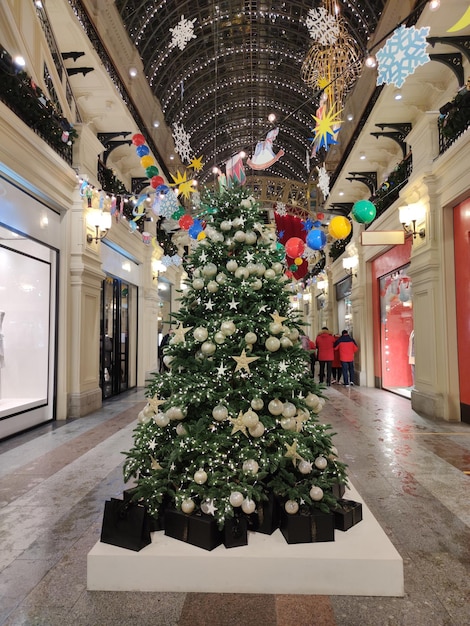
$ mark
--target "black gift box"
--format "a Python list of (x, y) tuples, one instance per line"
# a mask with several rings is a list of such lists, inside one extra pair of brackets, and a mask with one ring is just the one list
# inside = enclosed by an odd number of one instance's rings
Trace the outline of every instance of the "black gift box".
[(164, 515), (164, 525), (165, 535), (169, 536), (175, 539), (186, 542), (188, 541), (189, 527), (189, 521), (191, 516), (172, 508), (166, 508)]
[(143, 548), (151, 543), (149, 517), (145, 507), (135, 502), (120, 500), (113, 498), (105, 503), (105, 505), (100, 538), (101, 542), (113, 545), (135, 551), (139, 551)]
[(281, 509), (281, 531), (288, 544), (334, 541), (334, 517), (333, 513), (324, 513), (318, 510), (302, 511), (296, 514), (289, 514), (283, 509)]
[[(152, 532), (159, 531), (164, 529), (164, 515), (163, 512), (160, 516), (156, 517), (149, 514), (148, 516), (149, 520), (150, 530)], [(134, 486), (123, 491), (123, 498), (125, 502), (133, 501), (135, 494), (137, 493), (138, 487)]]
[(332, 485), (332, 494), (338, 499), (342, 498), (345, 492), (345, 484), (341, 482)]
[(246, 516), (248, 526), (248, 530), (270, 535), (278, 528), (280, 523), (280, 505), (278, 499), (271, 493), (270, 493), (267, 501), (257, 503), (255, 512)]
[(337, 503), (337, 506), (334, 510), (335, 524), (335, 528), (342, 531), (346, 531), (347, 530), (362, 520), (362, 504), (351, 500), (340, 499)]
[(188, 543), (199, 547), (209, 551), (212, 550), (222, 543), (222, 532), (218, 529), (216, 521), (211, 515), (207, 515), (201, 512), (197, 512), (189, 516)]
[(237, 515), (233, 518), (227, 519), (224, 525), (223, 534), (223, 542), (226, 548), (229, 548), (243, 546), (248, 544), (248, 536), (247, 532), (248, 526), (248, 522), (245, 516)]

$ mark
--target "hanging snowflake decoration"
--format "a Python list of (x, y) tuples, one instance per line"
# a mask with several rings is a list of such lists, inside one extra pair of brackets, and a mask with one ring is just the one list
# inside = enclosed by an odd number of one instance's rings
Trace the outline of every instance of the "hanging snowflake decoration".
[(315, 41), (323, 45), (330, 45), (335, 43), (340, 33), (339, 25), (335, 17), (328, 12), (326, 8), (321, 7), (317, 9), (310, 9), (306, 21), (306, 26), (309, 31), (310, 37)]
[(161, 199), (159, 213), (162, 217), (170, 218), (173, 214), (179, 207), (178, 199), (173, 191), (170, 191)]
[(280, 201), (276, 203), (275, 208), (275, 212), (280, 216), (285, 216), (287, 213), (286, 204)]
[(322, 192), (325, 199), (328, 197), (330, 190), (329, 188), (330, 178), (325, 167), (324, 166), (318, 167), (317, 165), (318, 177), (318, 187)]
[(175, 255), (171, 256), (172, 264), (177, 267), (179, 267), (182, 263), (183, 259), (177, 254), (173, 254)]
[(431, 28), (425, 27), (418, 29), (411, 27), (400, 26), (377, 53), (378, 69), (377, 85), (393, 83), (398, 89), (402, 86), (406, 78), (415, 71), (417, 67), (425, 64), (430, 61), (430, 57), (426, 52), (427, 43), (426, 39)]
[(175, 144), (175, 150), (180, 156), (182, 160), (189, 163), (191, 159), (192, 150), (190, 145), (190, 141), (191, 137), (185, 130), (182, 124), (174, 123), (173, 126), (173, 137)]
[(170, 50), (177, 46), (181, 51), (185, 48), (189, 41), (196, 38), (196, 35), (194, 33), (194, 22), (196, 22), (196, 17), (192, 20), (188, 20), (184, 18), (184, 15), (182, 15), (179, 22), (175, 28), (169, 28), (172, 35), (172, 40), (170, 43)]

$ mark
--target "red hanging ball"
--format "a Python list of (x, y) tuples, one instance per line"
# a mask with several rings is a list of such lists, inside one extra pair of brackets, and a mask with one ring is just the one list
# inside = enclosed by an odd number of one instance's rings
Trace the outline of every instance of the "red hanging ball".
[(134, 134), (132, 137), (132, 141), (133, 145), (138, 146), (142, 145), (145, 143), (145, 139), (143, 135), (138, 133), (139, 134)]

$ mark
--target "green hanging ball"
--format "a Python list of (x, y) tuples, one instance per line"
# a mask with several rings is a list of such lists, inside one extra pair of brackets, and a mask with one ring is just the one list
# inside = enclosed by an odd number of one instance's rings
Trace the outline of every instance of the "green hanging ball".
[(157, 176), (159, 174), (159, 170), (156, 166), (152, 165), (148, 167), (145, 170), (147, 176), (150, 180), (153, 176)]
[(352, 215), (355, 220), (359, 223), (370, 224), (376, 216), (376, 207), (371, 201), (367, 200), (361, 200), (354, 203), (352, 210)]
[(185, 209), (182, 207), (179, 208), (179, 209), (172, 214), (172, 218), (176, 220), (179, 220), (185, 213)]
[(294, 262), (289, 268), (292, 272), (296, 272), (299, 268), (298, 267)]

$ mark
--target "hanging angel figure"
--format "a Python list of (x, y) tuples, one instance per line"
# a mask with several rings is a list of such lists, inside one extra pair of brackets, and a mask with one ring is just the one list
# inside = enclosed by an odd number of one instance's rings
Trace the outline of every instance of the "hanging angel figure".
[(252, 159), (248, 158), (247, 161), (247, 165), (253, 169), (258, 170), (263, 170), (268, 168), (280, 159), (285, 153), (283, 149), (279, 150), (277, 154), (274, 153), (272, 145), (279, 132), (278, 127), (268, 132), (265, 140), (258, 142), (255, 149), (255, 153)]

